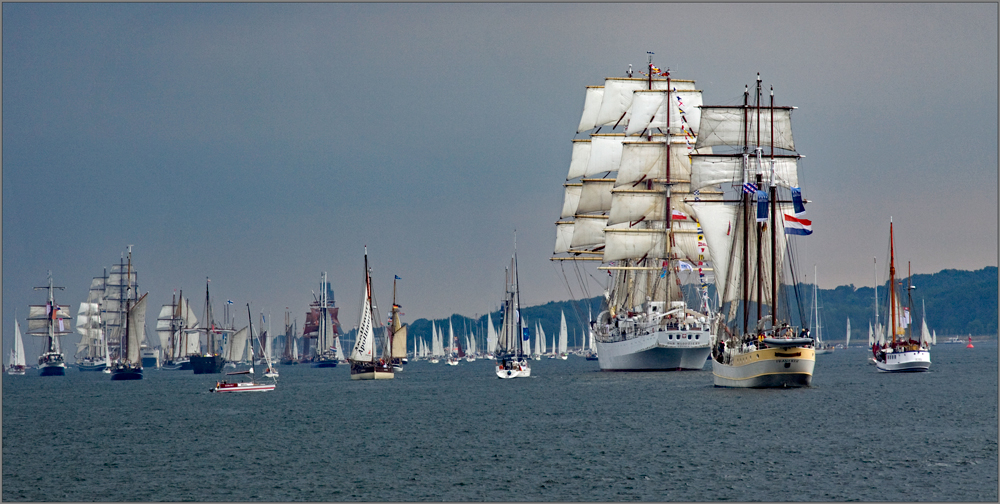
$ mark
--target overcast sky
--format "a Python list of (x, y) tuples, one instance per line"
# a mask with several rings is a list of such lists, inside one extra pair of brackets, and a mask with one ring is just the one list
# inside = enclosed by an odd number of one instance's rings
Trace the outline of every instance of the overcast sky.
[[(815, 233), (798, 241), (801, 265), (817, 265), (821, 287), (873, 284), (872, 258), (885, 259), (890, 215), (895, 223), (897, 256), (922, 274), (947, 268), (974, 269), (997, 264), (997, 34), (997, 4), (886, 4), (461, 4), (3, 3), (3, 311), (4, 359), (12, 339), (15, 311), (23, 326), (29, 304), (43, 303), (47, 270), (61, 287), (56, 300), (76, 310), (91, 282), (132, 246), (141, 292), (149, 292), (148, 328), (175, 290), (183, 290), (200, 311), (208, 276), (218, 312), (226, 299), (270, 314), (278, 327), (288, 306), (301, 324), (322, 271), (328, 272), (345, 327), (355, 326), (362, 286), (364, 245), (368, 246), (376, 297), (388, 308), (394, 275), (400, 275), (399, 300), (407, 319), (482, 314), (498, 305), (516, 228), (522, 305), (570, 298), (557, 265), (550, 261), (574, 133), (581, 116), (585, 87), (645, 65), (647, 51), (675, 78), (695, 80), (707, 104), (733, 103), (759, 72), (779, 104), (797, 106), (793, 119), (796, 148), (805, 156), (799, 176)], [(71, 356), (77, 335), (63, 342)], [(27, 340), (30, 364), (38, 347)]]

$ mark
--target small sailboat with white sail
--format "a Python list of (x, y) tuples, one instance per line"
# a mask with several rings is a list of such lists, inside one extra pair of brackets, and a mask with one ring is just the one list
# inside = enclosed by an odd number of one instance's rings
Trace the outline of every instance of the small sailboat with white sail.
[(500, 330), (498, 336), (497, 350), (495, 356), (496, 363), (495, 370), (497, 376), (502, 379), (525, 377), (530, 377), (531, 371), (529, 357), (525, 347), (528, 338), (527, 329), (523, 327), (519, 306), (519, 286), (517, 272), (516, 249), (515, 244), (515, 252), (512, 256), (510, 267), (506, 270), (504, 299), (502, 309), (503, 316)]
[(255, 338), (252, 323), (252, 316), (249, 303), (247, 303), (248, 318), (249, 322), (248, 326), (250, 343), (246, 349), (247, 354), (246, 359), (250, 369), (241, 371), (227, 372), (225, 376), (239, 376), (243, 378), (239, 381), (231, 382), (227, 380), (217, 381), (216, 385), (209, 392), (232, 393), (230, 392), (262, 392), (275, 390), (277, 381), (276, 375), (267, 380), (257, 380), (253, 360), (255, 354), (254, 341), (261, 352), (269, 370), (274, 368), (267, 352), (263, 352), (264, 346), (259, 333)]
[(23, 342), (19, 324), (15, 316), (15, 321), (14, 348), (11, 349), (9, 359), (7, 371), (7, 375), (24, 375), (26, 371), (26, 361)]
[(367, 247), (365, 247), (365, 259), (364, 264), (365, 284), (362, 299), (356, 339), (349, 361), (351, 366), (350, 376), (352, 380), (369, 380), (394, 379), (394, 374), (390, 362), (391, 351), (386, 344), (382, 344), (383, 357), (376, 359), (376, 345), (375, 324), (379, 323), (380, 319), (375, 313), (370, 272), (368, 264)]

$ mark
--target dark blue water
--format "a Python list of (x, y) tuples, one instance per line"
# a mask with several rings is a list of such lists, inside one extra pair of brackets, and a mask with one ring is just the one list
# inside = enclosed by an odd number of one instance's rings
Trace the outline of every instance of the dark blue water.
[(930, 373), (882, 375), (866, 362), (866, 350), (854, 349), (818, 356), (813, 388), (785, 390), (714, 389), (710, 371), (669, 373), (604, 373), (584, 358), (534, 361), (531, 379), (497, 380), (488, 360), (451, 366), (415, 361), (392, 381), (351, 382), (347, 368), (282, 367), (278, 389), (270, 394), (208, 394), (215, 377), (149, 369), (141, 382), (111, 382), (107, 375), (69, 370), (66, 377), (38, 377), (35, 370), (23, 377), (3, 376), (3, 501), (694, 501), (725, 500), (778, 501), (998, 501), (998, 353), (996, 341), (979, 343), (971, 351), (963, 345), (937, 345)]

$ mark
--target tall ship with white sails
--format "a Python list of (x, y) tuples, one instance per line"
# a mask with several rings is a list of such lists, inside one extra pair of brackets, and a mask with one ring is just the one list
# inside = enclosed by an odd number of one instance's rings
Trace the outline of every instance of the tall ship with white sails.
[(129, 246), (126, 268), (119, 271), (125, 274), (123, 278), (124, 283), (120, 289), (122, 297), (116, 298), (118, 302), (113, 304), (115, 312), (110, 315), (117, 323), (114, 329), (108, 333), (109, 341), (114, 343), (115, 350), (109, 356), (109, 367), (112, 381), (127, 380), (140, 380), (144, 377), (141, 356), (141, 343), (145, 337), (145, 315), (148, 293), (138, 297), (138, 287), (134, 282), (135, 277), (131, 265), (131, 246)]
[(773, 90), (768, 103), (763, 103), (759, 73), (754, 90), (745, 89), (742, 104), (730, 106), (702, 106), (701, 127), (696, 146), (713, 148), (713, 154), (693, 154), (692, 159), (692, 191), (715, 186), (726, 192), (724, 201), (692, 203), (704, 231), (714, 262), (717, 291), (721, 297), (712, 361), (714, 384), (721, 387), (760, 388), (810, 386), (815, 363), (814, 341), (807, 328), (796, 327), (807, 319), (797, 284), (794, 258), (786, 235), (805, 235), (811, 233), (798, 181), (799, 154), (795, 150), (791, 128), (791, 107), (774, 105)]
[(172, 298), (171, 303), (163, 305), (157, 319), (156, 331), (164, 354), (160, 368), (166, 370), (192, 370), (189, 355), (200, 353), (200, 344), (197, 331), (198, 325), (198, 319), (191, 307), (190, 301), (184, 297), (182, 290), (179, 295), (175, 294)]
[[(653, 65), (650, 57), (645, 78), (606, 78), (604, 86), (588, 86), (578, 133), (590, 131), (589, 138), (574, 140), (561, 218), (558, 222), (554, 261), (600, 261), (609, 275), (609, 285), (604, 293), (604, 308), (591, 323), (600, 369), (610, 371), (703, 369), (710, 350), (710, 317), (706, 291), (711, 258), (691, 205), (692, 201), (719, 198), (719, 192), (710, 188), (693, 192), (690, 186), (690, 155), (696, 152), (694, 143), (698, 134), (702, 97), (693, 80), (676, 80)], [(697, 293), (690, 306), (684, 297), (682, 281), (697, 283)], [(585, 277), (579, 270), (575, 276)]]
[(312, 366), (324, 368), (329, 367), (335, 367), (339, 361), (338, 355), (339, 351), (338, 347), (340, 326), (338, 318), (339, 307), (337, 308), (327, 281), (327, 273), (323, 272), (321, 276), (320, 294), (311, 305), (311, 309), (307, 316), (304, 328), (304, 338), (316, 338), (315, 350), (316, 354), (313, 360)]
[(81, 335), (81, 339), (77, 346), (77, 351), (75, 357), (77, 368), (81, 371), (102, 371), (107, 368), (108, 360), (108, 348), (101, 316), (106, 284), (108, 277), (106, 270), (103, 276), (93, 278), (86, 301), (79, 304), (75, 329)]
[(44, 287), (35, 287), (34, 290), (47, 290), (47, 302), (43, 305), (29, 305), (28, 328), (28, 334), (37, 337), (43, 338), (42, 352), (38, 359), (39, 376), (65, 376), (66, 363), (61, 349), (60, 338), (70, 333), (70, 322), (71, 318), (68, 305), (58, 305), (54, 298), (54, 290), (64, 290), (66, 287), (54, 287), (51, 272), (48, 273), (48, 285)]

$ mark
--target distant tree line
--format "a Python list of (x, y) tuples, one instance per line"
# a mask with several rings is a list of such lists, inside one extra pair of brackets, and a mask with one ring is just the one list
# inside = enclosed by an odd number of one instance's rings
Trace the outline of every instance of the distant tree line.
[[(914, 330), (918, 331), (924, 314), (921, 307), (921, 300), (925, 304), (928, 328), (936, 331), (939, 337), (950, 335), (996, 335), (998, 328), (998, 268), (992, 266), (972, 271), (948, 269), (932, 274), (919, 274), (912, 277), (911, 282), (917, 288), (912, 291)], [(829, 289), (818, 289), (818, 301), (824, 341), (841, 341), (845, 339), (847, 318), (851, 318), (852, 330), (851, 341), (866, 344), (869, 321), (874, 323), (875, 289), (870, 287), (855, 288), (853, 284)], [(565, 313), (569, 335), (569, 347), (576, 347), (585, 342), (588, 315), (595, 318), (603, 308), (602, 296), (579, 300), (554, 301), (541, 305), (522, 308), (522, 314), (534, 338), (535, 323), (539, 321), (549, 343), (558, 334), (561, 314)], [(470, 317), (455, 314), (450, 317), (433, 320), (447, 338), (449, 319), (460, 342), (472, 327), (478, 340), (484, 343), (486, 336), (486, 314)], [(794, 312), (799, 310), (793, 305), (802, 303), (805, 325), (810, 325), (813, 285), (801, 283), (797, 285), (800, 298), (798, 302), (792, 301)], [(408, 330), (411, 350), (413, 338), (422, 338), (430, 344), (432, 320), (420, 318), (412, 322)], [(684, 285), (684, 295), (690, 306), (699, 306), (696, 286)], [(878, 288), (880, 313), (879, 318), (883, 323), (888, 281)], [(500, 308), (490, 314), (495, 328), (501, 324)], [(716, 299), (714, 286), (710, 286), (709, 295), (714, 305)], [(793, 317), (793, 323), (801, 324), (796, 313)]]

